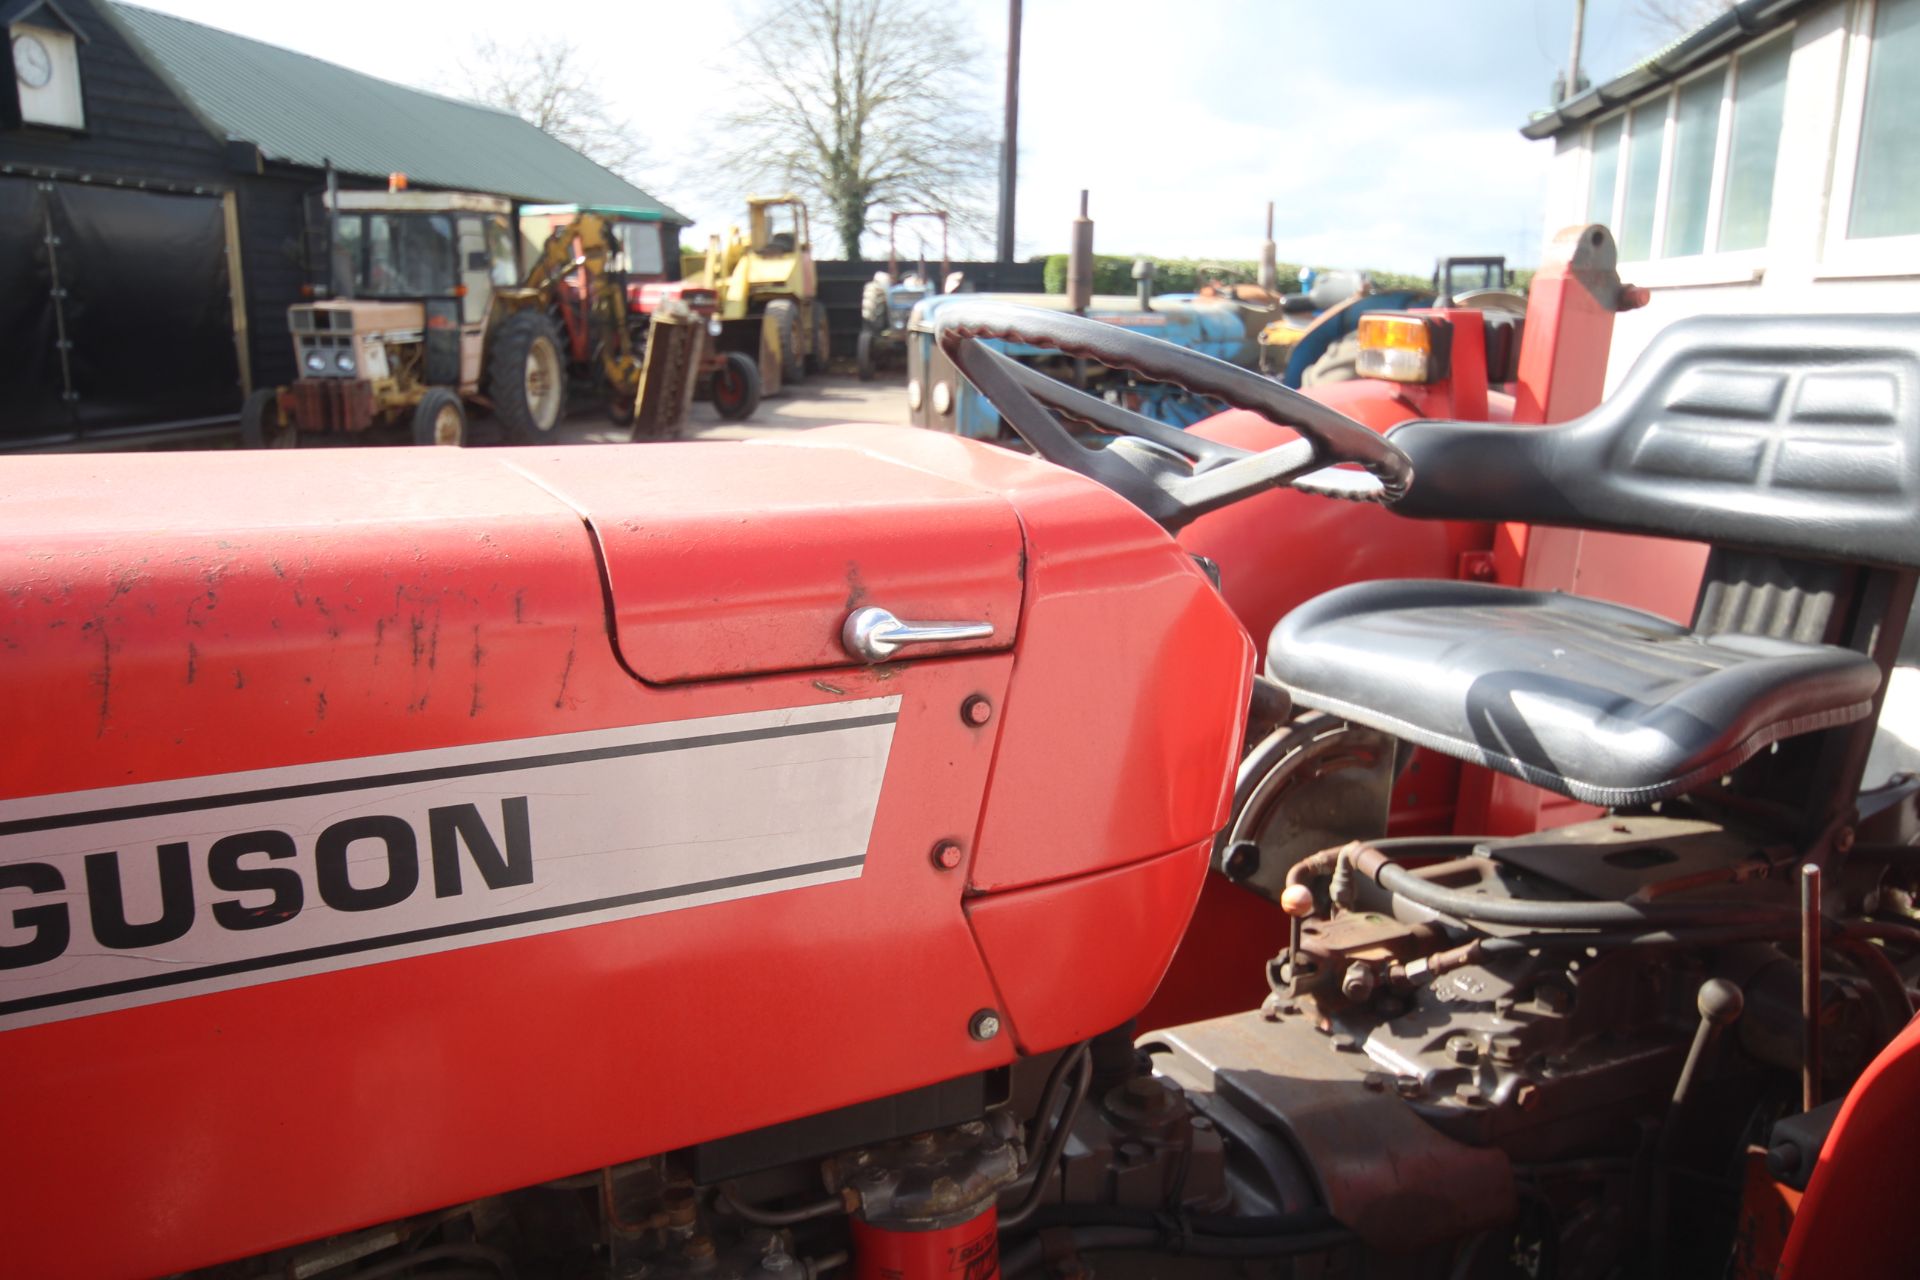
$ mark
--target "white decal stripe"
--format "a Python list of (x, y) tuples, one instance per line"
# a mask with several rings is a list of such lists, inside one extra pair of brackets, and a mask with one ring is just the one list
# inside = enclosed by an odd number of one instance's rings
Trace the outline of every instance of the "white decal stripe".
[(862, 870), (900, 701), (893, 697), (264, 770), (0, 802), (0, 1029), (857, 878)]
[(158, 816), (383, 787), (407, 785), (488, 774), (703, 747), (894, 723), (895, 716), (888, 714), (825, 722), (807, 722), (666, 740), (599, 747), (517, 758), (510, 758), (248, 790), (41, 816), (0, 822), (0, 837), (138, 818)]

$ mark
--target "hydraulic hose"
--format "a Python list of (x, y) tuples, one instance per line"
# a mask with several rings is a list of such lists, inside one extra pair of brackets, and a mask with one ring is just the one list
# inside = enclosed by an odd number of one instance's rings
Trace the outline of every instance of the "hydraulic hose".
[(755, 1225), (770, 1227), (785, 1227), (821, 1218), (847, 1213), (851, 1207), (847, 1198), (836, 1196), (792, 1209), (776, 1210), (748, 1204), (740, 1200), (732, 1183), (720, 1185), (718, 1196), (720, 1203), (730, 1212)]
[(1069, 1072), (1074, 1073), (1074, 1086), (1044, 1147), (1031, 1162), (1032, 1180), (1018, 1204), (998, 1216), (1001, 1230), (1019, 1226), (1037, 1209), (1062, 1155), (1074, 1121), (1090, 1089), (1093, 1073), (1090, 1044), (1083, 1043), (1060, 1058), (1045, 1087), (1037, 1119), (1043, 1123), (1053, 1109), (1059, 1086)]
[[(1699, 925), (1731, 926), (1796, 921), (1798, 916), (1791, 909), (1759, 905), (1702, 904), (1690, 907), (1643, 907), (1621, 902), (1547, 901), (1500, 899), (1444, 888), (1393, 862), (1390, 848), (1398, 841), (1359, 842), (1348, 860), (1353, 869), (1377, 883), (1383, 890), (1433, 911), (1467, 921), (1525, 927), (1613, 929), (1643, 933), (1652, 929)], [(1409, 842), (1426, 847), (1432, 842), (1415, 839)]]

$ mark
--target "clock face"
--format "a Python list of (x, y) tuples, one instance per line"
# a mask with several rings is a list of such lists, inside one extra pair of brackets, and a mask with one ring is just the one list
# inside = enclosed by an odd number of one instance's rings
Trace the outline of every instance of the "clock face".
[(30, 89), (44, 88), (52, 78), (52, 58), (45, 44), (34, 35), (21, 35), (13, 41), (13, 60), (17, 78)]

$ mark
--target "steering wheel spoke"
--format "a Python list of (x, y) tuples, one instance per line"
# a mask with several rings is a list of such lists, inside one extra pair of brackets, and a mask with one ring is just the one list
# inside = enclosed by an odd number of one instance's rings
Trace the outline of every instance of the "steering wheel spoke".
[[(1097, 480), (1127, 498), (1169, 530), (1267, 488), (1289, 486), (1330, 497), (1391, 503), (1404, 494), (1413, 475), (1403, 451), (1367, 427), (1269, 379), (1202, 354), (1084, 317), (998, 303), (968, 301), (940, 312), (937, 338), (956, 366), (998, 410), (1005, 422), (1043, 458)], [(1256, 454), (1207, 440), (1075, 389), (982, 344), (989, 338), (1048, 348), (1250, 410), (1299, 434), (1300, 439)], [(1060, 416), (1118, 438), (1104, 448), (1090, 448), (1074, 437)], [(1338, 469), (1342, 463), (1358, 465), (1362, 472)]]
[(1042, 373), (987, 347), (977, 349), (991, 356), (999, 367), (1046, 407), (1108, 435), (1138, 437), (1179, 453), (1195, 465), (1196, 470), (1211, 469), (1249, 456), (1248, 451), (1209, 440), (1109, 402)]

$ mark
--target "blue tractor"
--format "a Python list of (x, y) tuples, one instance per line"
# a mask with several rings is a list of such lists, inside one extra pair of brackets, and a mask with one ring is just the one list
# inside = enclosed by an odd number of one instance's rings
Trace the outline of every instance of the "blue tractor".
[[(948, 245), (948, 214), (943, 210), (908, 210), (892, 212), (889, 222), (889, 267), (864, 286), (861, 305), (861, 326), (857, 337), (856, 368), (861, 381), (870, 381), (904, 349), (911, 314), (916, 304), (930, 295), (955, 292), (962, 284), (951, 270)], [(921, 241), (918, 267), (902, 277), (897, 241), (899, 222), (919, 218), (937, 219), (941, 229), (941, 270), (937, 278), (929, 271), (925, 241)]]
[[(1253, 286), (1214, 285), (1201, 292), (1149, 296), (1151, 269), (1144, 263), (1135, 266), (1142, 283), (1139, 296), (1095, 295), (1084, 312), (1089, 318), (1141, 332), (1249, 368), (1258, 367), (1258, 333), (1278, 315), (1276, 297)], [(950, 297), (934, 296), (914, 305), (907, 328), (910, 421), (916, 425), (982, 439), (1000, 439), (1003, 431), (997, 411), (957, 371), (933, 341), (935, 319)], [(990, 341), (985, 344), (1156, 420), (1184, 428), (1221, 410), (1217, 402), (1162, 384), (1144, 381), (1127, 372), (1073, 360), (1046, 349)], [(1048, 309), (1069, 310), (1066, 294), (970, 295)]]

